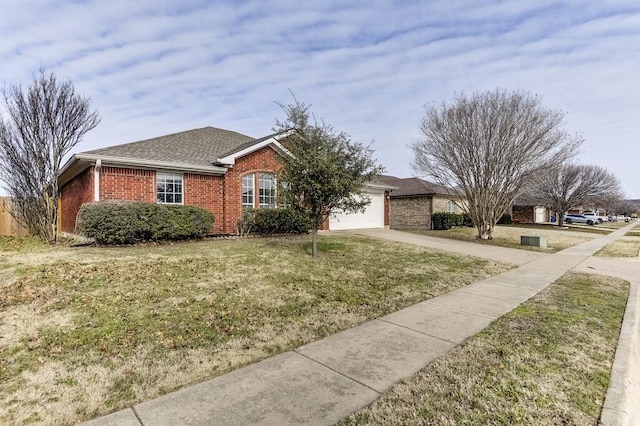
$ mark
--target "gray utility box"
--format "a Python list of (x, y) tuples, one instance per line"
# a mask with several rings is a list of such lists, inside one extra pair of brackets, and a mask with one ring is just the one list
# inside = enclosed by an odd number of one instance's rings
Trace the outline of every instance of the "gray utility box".
[(528, 246), (543, 248), (547, 248), (547, 242), (546, 237), (542, 236), (521, 236), (521, 245)]

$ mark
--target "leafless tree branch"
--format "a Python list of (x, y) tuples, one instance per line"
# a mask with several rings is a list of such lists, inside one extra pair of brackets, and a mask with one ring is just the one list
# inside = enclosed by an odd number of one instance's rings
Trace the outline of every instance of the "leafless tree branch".
[(97, 126), (100, 120), (98, 113), (91, 110), (91, 100), (76, 94), (73, 85), (70, 81), (59, 81), (53, 72), (48, 74), (41, 70), (25, 90), (20, 86), (12, 86), (2, 92), (8, 117), (0, 119), (0, 178), (5, 184), (10, 196), (14, 199), (12, 214), (16, 220), (28, 227), (30, 231), (48, 241), (54, 241), (57, 237), (58, 200), (59, 196), (58, 176), (63, 158), (78, 144), (86, 133)]
[(568, 210), (582, 206), (590, 206), (597, 207), (604, 204), (613, 204), (624, 198), (619, 180), (604, 167), (589, 165), (564, 164), (559, 165), (536, 177), (528, 191), (529, 195), (539, 203), (557, 212), (559, 227), (563, 222), (563, 216)]
[(493, 228), (501, 216), (522, 191), (526, 183), (535, 176), (568, 160), (582, 142), (582, 137), (569, 135), (562, 127), (564, 116), (561, 112), (544, 109), (539, 98), (524, 92), (508, 92), (499, 90), (476, 93), (469, 96), (457, 95), (452, 102), (427, 107), (420, 129), (424, 137), (412, 145), (414, 156), (413, 167), (416, 172), (431, 178), (448, 188), (455, 188), (464, 194), (469, 202), (468, 209), (478, 231), (478, 238), (491, 239)]

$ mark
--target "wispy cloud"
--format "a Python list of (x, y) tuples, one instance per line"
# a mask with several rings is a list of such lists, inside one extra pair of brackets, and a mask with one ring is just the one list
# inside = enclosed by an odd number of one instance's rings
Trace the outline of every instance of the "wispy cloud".
[(402, 176), (411, 175), (409, 143), (420, 137), (418, 126), (426, 103), (447, 101), (456, 92), (502, 88), (527, 90), (542, 96), (547, 107), (567, 111), (567, 127), (586, 136), (581, 162), (605, 165), (621, 178), (630, 196), (640, 197), (640, 187), (635, 164), (640, 157), (639, 131), (640, 87), (636, 77), (640, 64), (640, 5), (630, 1), (586, 2), (471, 0), (410, 1), (388, 0), (340, 2), (333, 0), (292, 5), (290, 0), (244, 1), (93, 0), (79, 1), (5, 0), (0, 19), (0, 77), (8, 84), (26, 83), (40, 66), (55, 71), (62, 78), (71, 79), (80, 91), (92, 97), (103, 118), (102, 124), (85, 138), (80, 151), (208, 125), (226, 128), (255, 136), (267, 134), (281, 111), (274, 101), (289, 102), (289, 88), (331, 124), (363, 142), (373, 141), (377, 157), (391, 173)]

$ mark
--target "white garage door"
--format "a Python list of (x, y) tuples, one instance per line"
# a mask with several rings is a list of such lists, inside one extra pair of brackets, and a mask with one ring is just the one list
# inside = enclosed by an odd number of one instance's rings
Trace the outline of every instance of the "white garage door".
[(541, 223), (546, 221), (546, 211), (545, 207), (537, 206), (535, 208), (535, 223)]
[(368, 193), (365, 194), (371, 199), (371, 203), (367, 206), (365, 212), (350, 213), (338, 212), (335, 216), (331, 216), (329, 220), (329, 230), (336, 230), (357, 229), (372, 228), (384, 228), (384, 192)]

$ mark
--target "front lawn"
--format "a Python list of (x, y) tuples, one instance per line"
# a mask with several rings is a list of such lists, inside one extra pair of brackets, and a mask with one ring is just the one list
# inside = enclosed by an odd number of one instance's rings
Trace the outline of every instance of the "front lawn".
[(603, 222), (602, 224), (596, 225), (599, 227), (604, 229), (605, 228), (610, 228), (608, 229), (616, 230), (624, 227), (629, 225), (629, 223), (622, 221), (624, 220), (619, 220), (616, 222)]
[(597, 425), (610, 379), (610, 373), (628, 295), (629, 284), (617, 278), (569, 273), (538, 295), (494, 322), (485, 330), (424, 369), (392, 388), (370, 406), (350, 416), (342, 425), (386, 424), (459, 425)]
[(640, 252), (640, 238), (636, 237), (629, 237), (625, 236), (624, 238), (616, 240), (608, 244), (596, 253), (595, 256), (610, 257), (638, 257)]
[(629, 231), (624, 235), (627, 236), (635, 236), (640, 237), (640, 224), (639, 224), (635, 226), (634, 226), (631, 231)]
[[(514, 248), (550, 252), (555, 252), (589, 240), (598, 236), (597, 233), (585, 233), (581, 231), (576, 232), (575, 227), (571, 230), (562, 229), (549, 225), (499, 225), (494, 228), (492, 240), (478, 240), (476, 228), (463, 227), (446, 230), (412, 230), (408, 232), (431, 236), (479, 243)], [(523, 235), (538, 235), (546, 237), (548, 247), (546, 250), (527, 246), (520, 245), (520, 237)]]
[(321, 236), (319, 259), (310, 258), (310, 237), (298, 237), (207, 241), (133, 247), (101, 248), (48, 248), (25, 244), (13, 249), (4, 241), (0, 302), (0, 424), (71, 424), (102, 415), (212, 377), (438, 295), (509, 269), (507, 264), (355, 236)]

